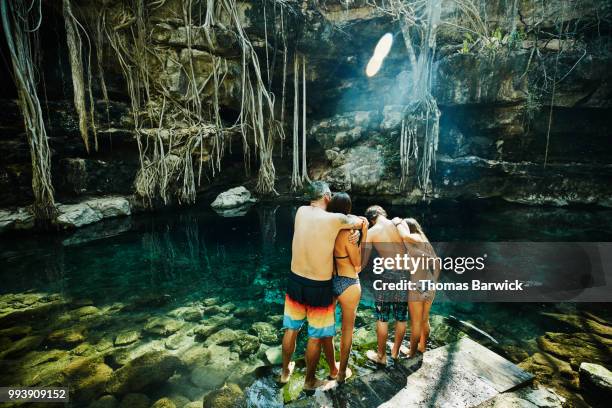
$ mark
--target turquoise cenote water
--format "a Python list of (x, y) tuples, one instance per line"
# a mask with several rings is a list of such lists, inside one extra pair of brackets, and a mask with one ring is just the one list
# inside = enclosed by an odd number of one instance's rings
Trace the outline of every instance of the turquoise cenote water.
[[(131, 398), (150, 404), (166, 396), (177, 406), (200, 406), (204, 397), (227, 383), (252, 406), (276, 406), (301, 396), (299, 388), (280, 390), (272, 380), (279, 353), (285, 281), (289, 269), (293, 218), (297, 205), (255, 205), (243, 217), (223, 218), (207, 208), (175, 210), (111, 220), (67, 234), (3, 238), (0, 248), (0, 385), (41, 386), (70, 386), (74, 406), (86, 406), (107, 394), (120, 401)], [(419, 218), (432, 241), (612, 241), (612, 210), (535, 208), (497, 204), (467, 204), (387, 208), (391, 214)], [(569, 304), (493, 304), (441, 303), (433, 305), (431, 347), (441, 346), (455, 337), (463, 320), (494, 338), (496, 343), (474, 329), (468, 334), (517, 363), (537, 350), (536, 339), (547, 331), (564, 331), (563, 323), (547, 316), (548, 312), (570, 314), (578, 306)], [(352, 365), (359, 375), (374, 369), (363, 359), (364, 350), (375, 340), (371, 307), (364, 303), (358, 314)], [(304, 343), (301, 337), (297, 357)]]

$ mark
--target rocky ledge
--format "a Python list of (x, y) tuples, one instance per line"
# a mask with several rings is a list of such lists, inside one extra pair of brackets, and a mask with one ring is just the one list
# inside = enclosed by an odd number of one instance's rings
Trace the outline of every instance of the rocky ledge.
[[(132, 205), (127, 197), (119, 196), (107, 196), (105, 197), (90, 198), (75, 204), (57, 204), (57, 210), (58, 214), (54, 222), (59, 228), (66, 229), (76, 228), (95, 223), (104, 219), (130, 215), (132, 210)], [(0, 234), (9, 231), (32, 229), (35, 224), (33, 215), (28, 207), (22, 207), (15, 209), (0, 209)]]

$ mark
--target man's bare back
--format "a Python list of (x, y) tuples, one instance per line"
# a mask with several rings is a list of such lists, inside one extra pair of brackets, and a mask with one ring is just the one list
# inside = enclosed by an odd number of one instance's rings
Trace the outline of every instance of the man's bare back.
[(371, 227), (368, 231), (365, 262), (368, 260), (372, 247), (376, 249), (380, 257), (385, 258), (389, 257), (394, 258), (397, 254), (402, 255), (407, 253), (403, 240), (393, 222), (384, 217), (379, 217), (375, 225)]
[(300, 207), (296, 213), (292, 246), (292, 257), (291, 270), (296, 274), (314, 280), (322, 281), (331, 279), (333, 271), (333, 250), (335, 241), (339, 231), (343, 229), (356, 228), (360, 227), (362, 222), (360, 218), (337, 213), (330, 213), (318, 206), (309, 205)]

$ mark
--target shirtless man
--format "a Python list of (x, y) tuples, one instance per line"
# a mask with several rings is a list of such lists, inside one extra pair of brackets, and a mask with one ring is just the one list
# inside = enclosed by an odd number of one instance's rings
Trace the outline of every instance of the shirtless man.
[(366, 220), (355, 216), (327, 212), (326, 207), (331, 198), (331, 192), (327, 183), (320, 181), (311, 182), (309, 189), (310, 206), (301, 206), (296, 213), (292, 246), (292, 261), (285, 302), (283, 326), (285, 330), (282, 346), (283, 361), (280, 382), (286, 384), (296, 364), (290, 361), (296, 346), (297, 335), (304, 322), (308, 321), (308, 341), (305, 354), (307, 369), (304, 385), (304, 390), (311, 390), (327, 384), (327, 382), (316, 379), (315, 374), (320, 355), (322, 343), (330, 341), (335, 333), (335, 307), (332, 284), (334, 244), (339, 231), (343, 229), (359, 229)]
[[(388, 336), (388, 323), (392, 313), (395, 320), (395, 338), (391, 353), (392, 358), (397, 358), (405, 335), (407, 323), (408, 295), (407, 291), (402, 291), (391, 293), (379, 291), (376, 293), (375, 314), (377, 321), (377, 351), (368, 350), (366, 356), (375, 363), (383, 365), (387, 364), (386, 344)], [(372, 226), (368, 231), (362, 265), (367, 264), (372, 248), (376, 249), (378, 256), (385, 258), (394, 258), (398, 253), (401, 257), (408, 252), (404, 242), (410, 242), (410, 235), (406, 236), (400, 235), (397, 224), (387, 218), (387, 213), (382, 207), (375, 205), (367, 209), (365, 215)], [(408, 271), (396, 271), (386, 270), (380, 277), (385, 280), (393, 281), (404, 278), (410, 278)]]

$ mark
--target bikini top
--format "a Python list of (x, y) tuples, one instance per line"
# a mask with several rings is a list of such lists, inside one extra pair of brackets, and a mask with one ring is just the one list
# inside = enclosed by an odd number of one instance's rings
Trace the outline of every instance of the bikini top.
[[(344, 256), (335, 256), (335, 255), (333, 256), (334, 260), (341, 259), (349, 258), (349, 256), (348, 255)], [(333, 270), (334, 276), (338, 276), (337, 264), (338, 263), (334, 262), (334, 272)]]

